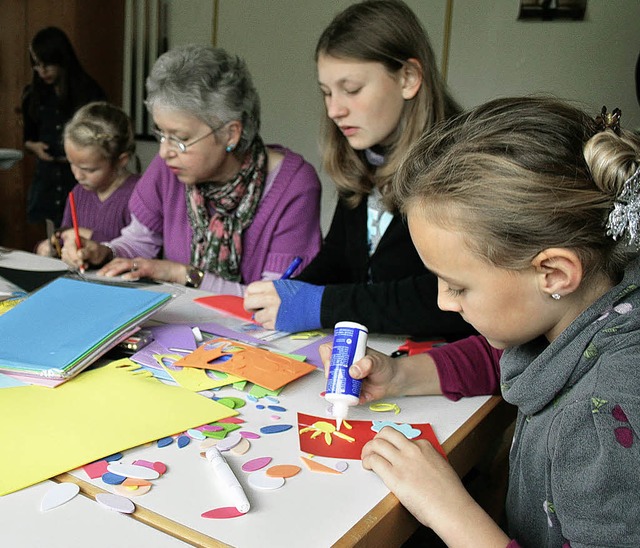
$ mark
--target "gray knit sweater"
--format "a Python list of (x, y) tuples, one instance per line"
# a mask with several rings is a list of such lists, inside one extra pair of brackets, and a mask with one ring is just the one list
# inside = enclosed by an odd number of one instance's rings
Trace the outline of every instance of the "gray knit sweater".
[(522, 547), (587, 547), (640, 546), (640, 258), (628, 266), (624, 280), (582, 313), (552, 344), (539, 340), (505, 351), (500, 362), (503, 398), (519, 408), (516, 431), (510, 457), (510, 482), (507, 504), (509, 533)]

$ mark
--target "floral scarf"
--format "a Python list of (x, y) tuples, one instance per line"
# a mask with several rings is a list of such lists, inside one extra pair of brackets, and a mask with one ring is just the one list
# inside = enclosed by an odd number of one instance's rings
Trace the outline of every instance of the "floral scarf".
[(240, 265), (242, 254), (242, 232), (252, 222), (263, 192), (266, 175), (267, 159), (265, 146), (260, 137), (256, 137), (238, 173), (235, 178), (221, 185), (208, 182), (188, 186), (186, 194), (188, 216), (194, 236), (191, 246), (191, 264), (205, 271), (213, 273), (228, 281), (241, 281)]

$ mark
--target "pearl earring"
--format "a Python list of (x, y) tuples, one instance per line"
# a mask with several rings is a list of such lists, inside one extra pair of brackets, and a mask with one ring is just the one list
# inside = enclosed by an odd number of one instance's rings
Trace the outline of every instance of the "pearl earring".
[(235, 147), (235, 145), (234, 144), (230, 144), (226, 146), (226, 152), (229, 153), (233, 151)]
[(558, 293), (554, 293), (550, 296), (555, 300), (559, 300), (561, 299), (561, 295)]

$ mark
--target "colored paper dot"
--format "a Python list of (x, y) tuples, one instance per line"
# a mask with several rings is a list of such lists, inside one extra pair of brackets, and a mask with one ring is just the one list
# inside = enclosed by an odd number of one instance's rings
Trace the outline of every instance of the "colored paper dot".
[(109, 472), (105, 472), (101, 478), (104, 483), (111, 485), (119, 485), (125, 481), (126, 477), (116, 474)]
[(278, 412), (286, 412), (286, 408), (285, 408), (281, 406), (273, 405), (269, 405), (268, 408), (270, 410)]
[(164, 437), (166, 438), (162, 438), (157, 441), (157, 446), (161, 448), (169, 445), (173, 443), (173, 437)]
[(181, 448), (185, 447), (190, 444), (191, 439), (189, 436), (183, 435), (178, 437), (177, 442), (178, 447)]
[(260, 428), (260, 432), (264, 434), (272, 434), (284, 432), (292, 428), (292, 425), (288, 424), (278, 424), (276, 425), (271, 425), (265, 426)]

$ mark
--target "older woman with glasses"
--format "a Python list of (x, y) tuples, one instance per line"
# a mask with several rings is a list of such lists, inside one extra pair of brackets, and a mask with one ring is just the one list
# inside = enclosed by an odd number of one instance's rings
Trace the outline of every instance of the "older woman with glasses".
[(319, 215), (321, 186), (315, 169), (299, 155), (279, 145), (265, 145), (259, 135), (260, 119), (259, 99), (244, 61), (219, 48), (191, 45), (170, 50), (157, 60), (147, 81), (147, 106), (156, 126), (154, 133), (160, 144), (159, 152), (138, 183), (129, 204), (133, 221), (111, 242), (83, 241), (79, 250), (71, 237), (64, 242), (63, 259), (75, 267), (104, 265), (98, 273), (108, 276), (122, 275), (126, 279), (145, 277), (197, 287), (218, 293), (242, 295), (246, 284), (256, 280), (280, 278), (295, 257), (301, 257), (303, 265), (308, 263), (319, 250), (321, 238)]

